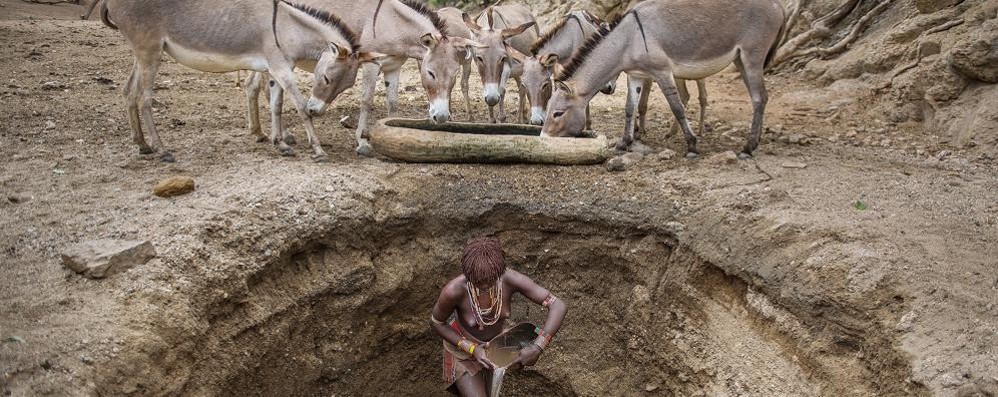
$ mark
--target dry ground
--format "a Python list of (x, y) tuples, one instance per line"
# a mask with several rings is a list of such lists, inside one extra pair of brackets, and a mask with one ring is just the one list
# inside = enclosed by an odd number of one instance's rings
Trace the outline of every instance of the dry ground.
[[(761, 293), (804, 323), (785, 354), (808, 354), (812, 394), (954, 394), (995, 389), (998, 379), (998, 169), (986, 159), (934, 155), (945, 148), (915, 128), (891, 125), (871, 114), (833, 111), (840, 99), (834, 90), (815, 90), (793, 76), (772, 76), (768, 132), (755, 161), (728, 161), (723, 152), (741, 147), (751, 108), (735, 73), (709, 78), (711, 97), (708, 119), (715, 129), (703, 138), (704, 160), (646, 160), (625, 173), (609, 173), (603, 166), (571, 167), (468, 165), (411, 165), (354, 156), (352, 132), (337, 125), (338, 116), (356, 114), (358, 87), (346, 92), (317, 126), (332, 163), (315, 165), (305, 156), (282, 158), (271, 146), (254, 142), (245, 129), (243, 98), (231, 75), (202, 74), (167, 61), (158, 79), (156, 115), (164, 141), (179, 161), (168, 165), (140, 155), (131, 140), (120, 91), (131, 63), (121, 36), (96, 22), (72, 20), (77, 7), (28, 5), (17, 0), (2, 0), (0, 11), (0, 229), (0, 366), (5, 391), (15, 395), (188, 392), (224, 389), (225, 382), (160, 379), (177, 360), (169, 350), (189, 330), (192, 340), (205, 332), (199, 308), (229, 291), (223, 283), (282, 253), (302, 248), (302, 239), (345, 224), (378, 224), (393, 218), (472, 215), (510, 207), (538, 217), (571, 217), (652, 230), (668, 230), (680, 248), (748, 287), (744, 300)], [(160, 258), (123, 275), (99, 282), (82, 279), (61, 266), (58, 255), (69, 243), (96, 238), (151, 239)], [(761, 378), (748, 369), (706, 372), (703, 393), (773, 395), (782, 382), (752, 389)], [(613, 135), (622, 129), (622, 92), (594, 101), (594, 126)], [(199, 188), (194, 194), (167, 201), (150, 195), (154, 182), (176, 174), (194, 176)], [(669, 118), (662, 98), (655, 96), (648, 145), (681, 151), (681, 138), (664, 136)], [(411, 69), (405, 74), (402, 113), (416, 117), (425, 114), (422, 92)], [(643, 394), (645, 390), (598, 389), (587, 385), (616, 374), (566, 376), (577, 393)], [(844, 360), (864, 371), (834, 370), (836, 360)], [(847, 341), (821, 341), (822, 335), (851, 334)], [(795, 133), (804, 136), (804, 144), (787, 143)], [(436, 361), (406, 364), (436, 368)], [(720, 336), (727, 318), (717, 318)], [(300, 124), (290, 126), (301, 137)]]

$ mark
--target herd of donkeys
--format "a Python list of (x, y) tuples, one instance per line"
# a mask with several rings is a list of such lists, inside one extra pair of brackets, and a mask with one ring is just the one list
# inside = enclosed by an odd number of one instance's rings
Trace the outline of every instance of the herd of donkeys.
[[(303, 121), (314, 161), (328, 161), (311, 122), (340, 94), (355, 84), (359, 69), (364, 69), (361, 107), (356, 134), (358, 154), (369, 155), (372, 149), (366, 138), (378, 78), (384, 74), (390, 116), (397, 114), (400, 73), (409, 57), (418, 61), (421, 82), (429, 102), (428, 118), (437, 124), (450, 122), (450, 97), (459, 75), (467, 113), (472, 114), (468, 83), (473, 63), (477, 66), (491, 122), (505, 122), (504, 96), (509, 78), (517, 82), (519, 97), (519, 122), (542, 125), (542, 137), (577, 137), (590, 128), (588, 104), (597, 93), (613, 93), (619, 74), (626, 73), (628, 92), (625, 109), (625, 130), (617, 148), (627, 149), (645, 129), (644, 116), (653, 82), (662, 90), (687, 143), (687, 157), (698, 156), (697, 139), (686, 117), (687, 80), (697, 81), (702, 109), (707, 95), (702, 80), (735, 63), (745, 83), (753, 106), (753, 123), (740, 157), (749, 158), (758, 145), (767, 98), (763, 73), (784, 33), (785, 11), (778, 0), (647, 0), (607, 22), (583, 10), (570, 12), (543, 34), (529, 8), (521, 5), (491, 5), (474, 18), (454, 7), (435, 10), (416, 0), (232, 0), (213, 2), (198, 0), (98, 0), (103, 24), (120, 31), (133, 52), (134, 67), (123, 89), (134, 141), (142, 154), (158, 154), (163, 161), (175, 161), (158, 136), (151, 107), (155, 77), (164, 51), (181, 64), (204, 72), (252, 71), (245, 84), (249, 108), (249, 129), (262, 141), (271, 141), (283, 155), (293, 155), (295, 142), (280, 119), (284, 92), (288, 93)], [(259, 122), (258, 96), (269, 83), (272, 124), (270, 137), (263, 133)], [(311, 97), (306, 99), (296, 86), (295, 68), (314, 72)]]

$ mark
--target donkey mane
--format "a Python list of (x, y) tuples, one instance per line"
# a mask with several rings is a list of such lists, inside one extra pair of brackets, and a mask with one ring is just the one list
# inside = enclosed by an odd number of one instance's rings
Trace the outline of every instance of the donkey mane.
[(356, 33), (352, 30), (340, 19), (336, 16), (326, 11), (317, 9), (306, 5), (284, 1), (282, 2), (308, 15), (334, 29), (338, 32), (347, 40), (351, 47), (351, 52), (356, 52), (360, 50), (359, 38)]
[(414, 0), (400, 0), (400, 2), (429, 19), (434, 26), (443, 36), (447, 36), (446, 22), (440, 18), (440, 16), (425, 4)]
[(542, 48), (544, 47), (566, 26), (570, 19), (576, 18), (574, 14), (570, 14), (557, 23), (554, 27), (550, 29), (533, 44), (530, 50), (531, 53), (537, 55)]
[(577, 50), (569, 62), (555, 80), (561, 82), (572, 78), (585, 62), (594, 50), (604, 41), (605, 37), (617, 27), (625, 17), (635, 12), (634, 11), (622, 14), (616, 17), (605, 26), (600, 27), (598, 31), (588, 38), (583, 46)]

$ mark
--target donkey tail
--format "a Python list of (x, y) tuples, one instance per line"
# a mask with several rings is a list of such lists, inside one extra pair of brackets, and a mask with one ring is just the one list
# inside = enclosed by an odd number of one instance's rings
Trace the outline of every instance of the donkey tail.
[(109, 11), (107, 1), (103, 1), (101, 5), (100, 12), (100, 18), (103, 24), (108, 27), (114, 30), (118, 30), (118, 26), (115, 25), (110, 19), (109, 15)]
[(787, 21), (784, 10), (784, 16), (779, 32), (772, 45), (768, 53), (764, 63), (764, 70), (768, 69), (771, 63), (775, 57), (785, 37), (784, 37), (788, 32), (786, 31), (787, 27)]

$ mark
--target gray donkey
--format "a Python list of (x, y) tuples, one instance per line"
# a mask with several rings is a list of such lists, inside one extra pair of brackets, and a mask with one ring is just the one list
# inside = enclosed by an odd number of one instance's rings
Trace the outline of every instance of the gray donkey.
[[(572, 60), (556, 78), (556, 90), (548, 107), (542, 136), (578, 136), (585, 124), (585, 106), (606, 82), (621, 72), (641, 72), (653, 79), (660, 86), (683, 133), (687, 144), (687, 157), (698, 157), (697, 138), (692, 132), (674, 79), (701, 79), (717, 73), (734, 61), (740, 71), (753, 103), (753, 122), (747, 143), (739, 157), (749, 159), (758, 145), (768, 96), (765, 88), (764, 70), (775, 51), (785, 23), (784, 10), (778, 0), (650, 0), (638, 4), (587, 42), (574, 56)], [(623, 138), (628, 145), (635, 138), (631, 135)]]
[[(419, 60), (421, 81), (429, 100), (429, 119), (437, 123), (446, 123), (450, 117), (450, 98), (461, 63), (468, 58), (473, 48), (481, 45), (465, 38), (449, 36), (445, 23), (440, 16), (424, 4), (410, 0), (301, 0), (319, 8), (336, 10), (336, 14), (353, 30), (359, 32), (361, 48), (383, 54), (372, 63), (364, 64), (362, 101), (356, 134), (358, 144), (357, 153), (361, 155), (371, 155), (372, 149), (366, 138), (378, 76), (384, 71), (388, 95), (389, 115), (394, 116), (397, 112), (399, 74), (406, 60), (410, 58)], [(274, 87), (272, 97), (281, 93), (280, 87)], [(318, 97), (320, 103), (327, 103), (327, 98)]]
[[(519, 113), (520, 123), (525, 122), (526, 104), (525, 91), (519, 82), (523, 71), (522, 64), (510, 56), (507, 45), (520, 52), (527, 52), (539, 34), (535, 18), (527, 7), (522, 5), (489, 6), (473, 21), (466, 13), (464, 17), (465, 23), (472, 32), (474, 40), (486, 47), (475, 50), (475, 59), (483, 85), (483, 97), (489, 107), (490, 123), (505, 122), (506, 117), (505, 106), (505, 92), (509, 78), (513, 78), (517, 83), (519, 95)], [(498, 105), (498, 117), (494, 108)]]
[[(552, 77), (571, 59), (571, 55), (585, 44), (587, 39), (599, 31), (602, 21), (586, 11), (570, 11), (561, 21), (532, 44), (530, 51), (532, 57), (510, 48), (510, 55), (523, 64), (523, 72), (521, 78), (522, 87), (525, 91), (531, 107), (530, 123), (536, 125), (543, 124), (546, 107), (552, 93)], [(613, 78), (601, 92), (610, 95), (615, 91), (617, 78)], [(590, 129), (589, 109), (587, 106), (587, 117), (586, 130)]]
[[(155, 76), (158, 70), (163, 52), (170, 54), (177, 62), (197, 70), (217, 73), (243, 70), (268, 71), (284, 89), (289, 91), (304, 121), (309, 142), (314, 152), (313, 159), (320, 162), (329, 160), (315, 134), (311, 119), (319, 95), (326, 98), (334, 97), (355, 83), (358, 66), (367, 57), (359, 51), (356, 36), (337, 18), (325, 11), (281, 1), (269, 2), (238, 0), (211, 2), (196, 0), (108, 0), (102, 5), (101, 17), (105, 24), (121, 31), (133, 52), (135, 64), (124, 90), (134, 140), (144, 155), (162, 151), (162, 161), (174, 162), (172, 154), (164, 150), (155, 127), (151, 107)], [(316, 72), (313, 96), (307, 103), (298, 89), (293, 70), (295, 65), (313, 64)], [(284, 155), (293, 153), (286, 142), (274, 140)], [(151, 146), (147, 144), (143, 134), (143, 126), (151, 138)]]
[[(454, 37), (459, 37), (471, 40), (473, 37), (471, 30), (465, 25), (463, 18), (463, 11), (453, 7), (446, 7), (437, 10), (437, 13), (445, 22), (448, 34)], [(463, 96), (465, 103), (468, 120), (473, 121), (474, 119), (470, 95), (469, 82), (471, 72), (472, 62), (471, 57), (469, 56), (460, 60), (462, 71), (461, 87)], [(470, 51), (466, 55), (472, 55)]]

